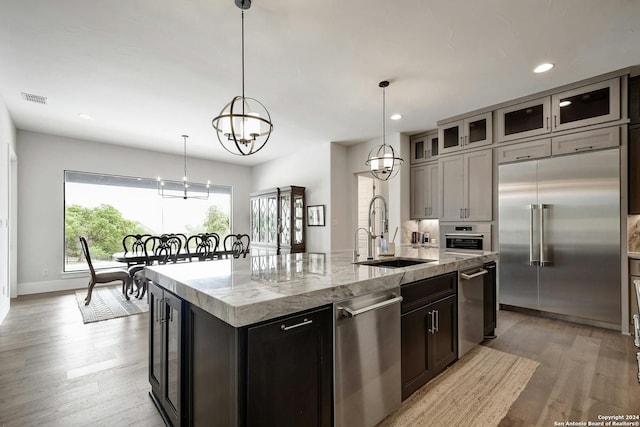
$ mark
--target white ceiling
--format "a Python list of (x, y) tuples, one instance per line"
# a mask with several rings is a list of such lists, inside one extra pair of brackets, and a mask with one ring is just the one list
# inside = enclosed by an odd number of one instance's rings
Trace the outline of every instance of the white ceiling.
[[(387, 79), (392, 82), (386, 93), (387, 113), (401, 112), (405, 117), (397, 122), (386, 121), (387, 133), (413, 133), (435, 127), (436, 120), (640, 63), (640, 0), (255, 0), (245, 15), (246, 73), (246, 95), (259, 100), (268, 108), (275, 126), (270, 141), (260, 153), (244, 158), (229, 154), (219, 145), (210, 121), (241, 89), (240, 66), (241, 13), (232, 0), (0, 0), (0, 94), (8, 108), (17, 128), (160, 151), (182, 153), (182, 133), (190, 134), (188, 155), (250, 165), (254, 165), (310, 145), (331, 141), (351, 143), (382, 136), (382, 94), (377, 82)], [(47, 106), (23, 101), (21, 91), (48, 97)], [(544, 60), (557, 64), (552, 71), (537, 76), (530, 71)], [(78, 118), (79, 112), (93, 116), (92, 122)]]

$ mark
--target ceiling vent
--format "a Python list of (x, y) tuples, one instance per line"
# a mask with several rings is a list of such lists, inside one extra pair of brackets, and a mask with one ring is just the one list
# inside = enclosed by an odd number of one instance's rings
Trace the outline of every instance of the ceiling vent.
[(26, 101), (42, 104), (47, 104), (47, 97), (22, 92), (21, 94), (23, 99)]

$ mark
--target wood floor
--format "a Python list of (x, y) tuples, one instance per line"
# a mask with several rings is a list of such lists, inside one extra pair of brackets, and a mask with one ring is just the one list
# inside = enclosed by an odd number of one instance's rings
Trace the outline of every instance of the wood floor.
[[(72, 292), (22, 297), (12, 300), (10, 314), (0, 326), (0, 426), (162, 426), (163, 422), (148, 396), (147, 365), (148, 315), (137, 315), (84, 325)], [(484, 343), (490, 347), (538, 361), (540, 366), (500, 426), (553, 426), (555, 421), (597, 421), (597, 415), (623, 415), (640, 414), (640, 385), (637, 381), (636, 349), (630, 337), (611, 331), (504, 311), (499, 313), (498, 338)]]

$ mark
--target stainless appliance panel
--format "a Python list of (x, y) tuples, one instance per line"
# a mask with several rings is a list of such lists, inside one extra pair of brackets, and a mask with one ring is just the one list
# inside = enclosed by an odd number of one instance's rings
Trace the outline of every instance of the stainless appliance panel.
[(537, 269), (535, 261), (539, 259), (538, 242), (537, 199), (537, 161), (499, 165), (499, 247), (500, 259), (499, 278), (499, 303), (533, 309), (538, 309), (538, 282)]
[(400, 287), (390, 291), (378, 292), (334, 304), (335, 332), (335, 426), (341, 426), (374, 426), (386, 416), (398, 408), (401, 402), (401, 356)]
[(484, 340), (484, 276), (489, 272), (481, 267), (459, 272), (458, 301), (458, 359)]
[(538, 191), (540, 223), (542, 228), (540, 235), (544, 243), (540, 245), (541, 265), (539, 269), (539, 310), (616, 324), (620, 322), (620, 196), (619, 151), (615, 149), (571, 156), (552, 158), (538, 161)]

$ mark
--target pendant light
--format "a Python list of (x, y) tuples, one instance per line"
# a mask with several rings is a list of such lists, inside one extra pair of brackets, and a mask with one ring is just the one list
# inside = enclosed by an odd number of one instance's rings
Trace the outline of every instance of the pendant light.
[(365, 163), (368, 167), (373, 177), (380, 180), (388, 180), (396, 176), (403, 162), (403, 159), (397, 156), (395, 151), (392, 146), (385, 143), (386, 134), (385, 119), (385, 88), (389, 86), (389, 81), (383, 81), (378, 84), (383, 90), (383, 107), (382, 111), (383, 125), (382, 145), (374, 147), (369, 153), (367, 161)]
[(188, 182), (187, 169), (186, 142), (189, 135), (181, 135), (184, 142), (184, 173), (182, 181), (163, 180), (160, 176), (157, 179), (158, 194), (164, 198), (201, 199), (208, 199), (210, 191), (210, 180), (206, 184), (200, 183)]
[(244, 55), (244, 11), (250, 8), (252, 0), (234, 0), (236, 6), (241, 9), (242, 21), (242, 95), (233, 98), (212, 121), (212, 126), (217, 132), (217, 136), (220, 143), (227, 151), (235, 155), (240, 155), (244, 156), (253, 154), (263, 148), (270, 137), (273, 127), (269, 113), (265, 106), (256, 99), (245, 96), (244, 72), (245, 68)]

